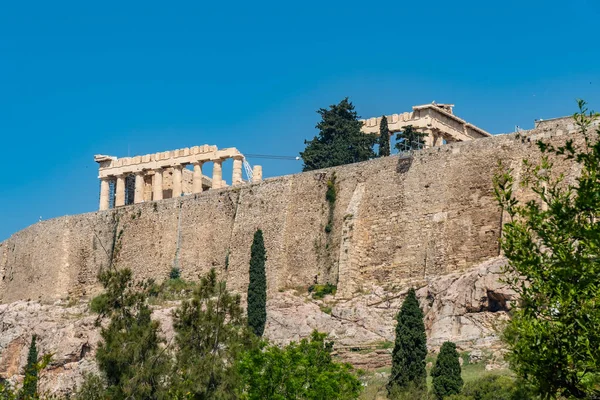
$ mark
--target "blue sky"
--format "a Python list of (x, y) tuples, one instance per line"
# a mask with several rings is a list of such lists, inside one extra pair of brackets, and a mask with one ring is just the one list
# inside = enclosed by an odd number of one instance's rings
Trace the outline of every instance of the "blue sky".
[[(303, 149), (303, 140), (315, 136), (316, 110), (349, 96), (363, 117), (406, 111), (413, 105), (434, 101), (456, 103), (456, 114), (493, 133), (513, 131), (515, 125), (530, 129), (535, 118), (550, 118), (574, 113), (576, 98), (581, 97), (600, 110), (600, 54), (597, 47), (597, 28), (600, 15), (598, 0), (442, 1), (304, 1), (298, 2), (149, 2), (5, 2), (0, 8), (0, 134), (3, 163), (0, 173), (0, 241), (37, 220), (97, 210), (98, 202), (97, 168), (92, 155), (99, 153), (121, 156), (142, 154), (208, 143), (223, 147), (235, 146), (244, 153), (294, 155)], [(264, 165), (265, 177), (296, 172), (302, 168), (298, 161), (249, 160)]]

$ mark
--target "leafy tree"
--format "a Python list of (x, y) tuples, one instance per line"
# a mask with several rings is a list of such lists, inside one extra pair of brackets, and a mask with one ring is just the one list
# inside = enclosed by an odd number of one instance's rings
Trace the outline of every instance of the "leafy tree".
[(424, 387), (426, 378), (426, 364), (425, 360), (427, 353), (425, 328), (423, 320), (423, 315), (416, 297), (415, 290), (411, 288), (408, 293), (397, 316), (396, 337), (395, 344), (392, 355), (392, 368), (389, 382), (387, 387), (389, 392), (399, 389), (407, 388), (411, 384), (418, 388)]
[(183, 302), (174, 312), (173, 316), (176, 335), (176, 364), (169, 398), (217, 399), (235, 399), (235, 389), (239, 383), (239, 377), (235, 366), (243, 351), (253, 348), (255, 343), (254, 335), (250, 331), (244, 318), (239, 295), (232, 295), (227, 291), (225, 283), (218, 281), (216, 273), (213, 268), (206, 276), (202, 277), (199, 285), (195, 290), (192, 299)]
[(263, 342), (262, 346), (246, 354), (239, 363), (241, 379), (240, 397), (251, 400), (278, 399), (357, 399), (361, 391), (361, 383), (353, 373), (351, 365), (337, 363), (332, 360), (333, 343), (325, 341), (327, 335), (314, 331), (309, 339), (303, 339), (298, 343), (292, 342), (283, 349), (277, 346), (268, 346)]
[(106, 396), (110, 398), (149, 399), (160, 398), (164, 392), (170, 366), (169, 360), (164, 350), (164, 340), (159, 334), (159, 324), (151, 319), (151, 311), (147, 304), (148, 291), (152, 282), (133, 283), (130, 269), (119, 270), (104, 271), (99, 274), (99, 279), (105, 290), (101, 297), (101, 301), (96, 302), (96, 309), (100, 314), (98, 321), (109, 320), (101, 329), (102, 342), (99, 343), (96, 355), (98, 366), (106, 382)]
[[(504, 337), (509, 349), (508, 359), (515, 372), (533, 383), (544, 397), (562, 396), (576, 398), (599, 397), (600, 368), (600, 219), (600, 129), (593, 134), (589, 131), (593, 122), (599, 115), (588, 111), (583, 101), (579, 101), (580, 112), (573, 116), (580, 133), (578, 141), (571, 137), (560, 147), (539, 140), (537, 144), (543, 156), (539, 163), (525, 162), (524, 185), (532, 190), (537, 198), (524, 204), (515, 198), (513, 171), (504, 169), (494, 180), (496, 197), (509, 218), (503, 229), (502, 248), (508, 260), (509, 284), (520, 295), (520, 300), (505, 331)], [(580, 176), (572, 183), (553, 171), (553, 160), (563, 160), (580, 168)]]
[(388, 124), (387, 117), (383, 115), (380, 124), (380, 134), (378, 143), (379, 147), (379, 156), (381, 157), (390, 155), (390, 133), (388, 128)]
[(434, 366), (431, 371), (431, 375), (433, 379), (433, 392), (439, 400), (451, 395), (460, 393), (463, 383), (461, 375), (461, 367), (459, 361), (459, 355), (456, 349), (456, 345), (452, 342), (445, 342), (442, 346)]
[(411, 124), (407, 126), (403, 127), (403, 131), (396, 133), (396, 141), (395, 148), (400, 152), (416, 150), (422, 149), (425, 147), (424, 142), (424, 138), (429, 135), (426, 133), (417, 131)]
[(262, 230), (258, 229), (255, 233), (251, 247), (251, 251), (247, 305), (248, 323), (253, 332), (258, 336), (262, 336), (266, 322), (266, 307), (267, 287), (265, 267), (266, 255)]
[(37, 366), (38, 360), (38, 353), (36, 345), (36, 335), (32, 335), (32, 337), (28, 353), (27, 362), (25, 369), (25, 378), (22, 389), (22, 398), (32, 398), (37, 394), (38, 372)]
[(327, 109), (322, 108), (317, 111), (321, 116), (321, 120), (316, 126), (320, 133), (309, 141), (305, 141), (306, 147), (300, 155), (304, 162), (303, 171), (308, 171), (323, 168), (369, 160), (375, 157), (373, 147), (377, 139), (375, 135), (368, 135), (361, 132), (362, 124), (359, 120), (353, 104), (346, 97), (338, 104), (332, 105)]

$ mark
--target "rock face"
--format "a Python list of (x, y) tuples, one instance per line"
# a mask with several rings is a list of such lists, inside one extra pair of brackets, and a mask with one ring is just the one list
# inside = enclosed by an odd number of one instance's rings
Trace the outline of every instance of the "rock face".
[[(273, 343), (283, 344), (306, 337), (315, 329), (328, 333), (335, 342), (338, 357), (360, 368), (376, 368), (390, 363), (391, 344), (394, 340), (395, 317), (409, 287), (419, 287), (417, 294), (424, 312), (430, 350), (436, 351), (445, 340), (454, 341), (462, 351), (473, 351), (474, 357), (481, 357), (481, 350), (499, 348), (497, 327), (508, 318), (507, 311), (514, 300), (514, 294), (499, 281), (505, 260), (495, 257), (464, 273), (452, 274), (421, 281), (410, 282), (396, 291), (387, 291), (375, 286), (367, 293), (362, 293), (349, 300), (340, 299), (330, 295), (321, 300), (314, 300), (307, 291), (295, 290), (274, 293), (268, 300), (268, 319), (265, 334)], [(81, 382), (84, 373), (97, 371), (94, 360), (96, 346), (100, 338), (94, 315), (89, 315), (87, 303), (72, 305), (60, 303), (45, 305), (34, 302), (20, 301), (0, 306), (0, 378), (16, 382), (21, 381), (31, 335), (37, 334), (39, 353), (53, 353), (53, 361), (41, 375), (40, 386), (43, 391), (58, 393), (69, 392)], [(168, 339), (174, 336), (170, 317), (174, 304), (157, 308), (153, 317), (160, 321), (163, 332)]]

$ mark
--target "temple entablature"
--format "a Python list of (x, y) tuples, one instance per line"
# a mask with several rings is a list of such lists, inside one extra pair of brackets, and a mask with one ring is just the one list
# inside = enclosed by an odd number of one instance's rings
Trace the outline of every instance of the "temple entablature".
[[(159, 200), (190, 194), (199, 193), (209, 189), (217, 189), (228, 186), (222, 175), (222, 163), (229, 159), (233, 159), (233, 171), (231, 185), (238, 185), (243, 183), (242, 171), (244, 164), (244, 156), (235, 148), (228, 148), (219, 150), (216, 146), (205, 145), (139, 156), (119, 158), (107, 155), (95, 155), (94, 159), (99, 164), (100, 194), (100, 210), (136, 203)], [(251, 182), (260, 182), (262, 178), (262, 170), (261, 166), (254, 166), (254, 174), (249, 173)], [(212, 179), (202, 174), (202, 166), (208, 162), (213, 164)], [(186, 169), (191, 165), (192, 169)]]
[[(434, 102), (430, 104), (415, 106), (412, 107), (413, 111), (399, 114), (394, 114), (386, 116), (390, 133), (399, 132), (409, 125), (413, 126), (416, 130), (429, 134), (425, 139), (425, 147), (430, 147), (439, 146), (445, 143), (464, 141), (493, 136), (491, 134), (480, 128), (460, 118), (453, 114), (453, 104), (438, 104)], [(364, 120), (360, 120), (363, 122), (362, 133), (380, 135), (380, 125), (382, 117), (375, 117)]]

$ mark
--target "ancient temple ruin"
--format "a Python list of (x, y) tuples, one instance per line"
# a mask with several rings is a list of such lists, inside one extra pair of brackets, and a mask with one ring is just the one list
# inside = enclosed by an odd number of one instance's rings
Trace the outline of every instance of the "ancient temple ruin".
[[(99, 165), (100, 193), (100, 210), (148, 201), (153, 201), (178, 197), (183, 195), (200, 193), (205, 190), (222, 188), (228, 186), (222, 175), (222, 163), (229, 159), (233, 159), (233, 170), (231, 184), (238, 185), (243, 183), (242, 171), (244, 167), (244, 156), (235, 148), (230, 148), (218, 150), (216, 146), (204, 145), (140, 156), (118, 158), (105, 155), (95, 155), (94, 159)], [(251, 170), (246, 163), (247, 173), (251, 182), (260, 182), (262, 178), (262, 166), (256, 166)], [(212, 177), (205, 176), (202, 171), (203, 165), (208, 162), (212, 162), (213, 168)], [(187, 169), (188, 164), (192, 166), (192, 170)]]
[[(430, 104), (421, 105), (412, 107), (413, 111), (399, 114), (394, 114), (386, 116), (390, 133), (398, 132), (402, 131), (404, 127), (411, 125), (417, 130), (428, 134), (425, 139), (424, 147), (431, 147), (440, 146), (446, 143), (465, 141), (492, 136), (491, 134), (476, 126), (460, 118), (453, 114), (453, 104), (438, 104), (434, 102)], [(382, 117), (379, 117), (362, 120), (363, 124), (362, 132), (369, 134), (379, 135), (380, 125)]]

